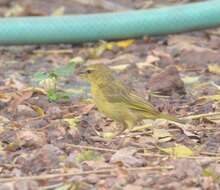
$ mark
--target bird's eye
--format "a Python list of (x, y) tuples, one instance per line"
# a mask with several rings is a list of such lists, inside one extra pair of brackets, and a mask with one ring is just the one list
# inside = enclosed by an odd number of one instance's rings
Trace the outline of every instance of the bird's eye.
[(86, 70), (87, 74), (91, 74), (92, 72), (92, 70), (87, 70), (87, 72)]

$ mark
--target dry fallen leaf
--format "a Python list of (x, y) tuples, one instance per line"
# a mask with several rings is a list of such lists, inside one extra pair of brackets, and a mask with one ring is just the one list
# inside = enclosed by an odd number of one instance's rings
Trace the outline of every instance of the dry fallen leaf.
[(46, 142), (46, 138), (44, 133), (42, 132), (37, 132), (33, 130), (22, 130), (18, 131), (17, 135), (17, 139), (16, 141), (20, 142), (20, 145), (28, 147), (39, 147), (43, 146)]
[(13, 94), (9, 93), (0, 92), (0, 101), (3, 102), (9, 102), (11, 100), (12, 96), (12, 95)]
[[(10, 121), (9, 119), (5, 117), (0, 115), (0, 127), (4, 127), (11, 122)], [(0, 129), (0, 131), (1, 131), (1, 130)]]
[(111, 42), (101, 41), (100, 45), (98, 47), (92, 48), (89, 49), (89, 53), (91, 58), (99, 58), (106, 50), (110, 50), (110, 51), (115, 47), (123, 48), (123, 49), (127, 48), (131, 45), (134, 44), (135, 40), (131, 39), (127, 39), (129, 40), (124, 40), (116, 42)]
[(199, 78), (201, 77), (197, 76), (185, 76), (181, 78), (185, 85), (191, 85), (199, 83)]
[(6, 79), (5, 84), (8, 88), (9, 87), (19, 90), (17, 91), (20, 91), (26, 88), (26, 84), (25, 84), (16, 78), (20, 77), (19, 76), (18, 74), (18, 76), (14, 75), (11, 76), (10, 75), (8, 79)]
[(127, 48), (131, 45), (134, 44), (135, 40), (131, 39), (127, 39), (129, 40), (126, 40), (115, 42), (115, 45), (121, 48)]
[(137, 151), (137, 149), (133, 147), (126, 147), (124, 148), (123, 148), (119, 150), (114, 154), (112, 156), (110, 162), (113, 163), (121, 163), (126, 166), (142, 166), (144, 161), (141, 159), (135, 157), (134, 155)]
[(127, 64), (122, 64), (124, 65), (120, 64), (122, 65), (111, 66), (110, 68), (117, 71), (122, 71), (126, 69), (129, 65)]
[(176, 144), (175, 146), (167, 148), (164, 148), (158, 147), (159, 149), (160, 150), (165, 153), (178, 157), (184, 157), (191, 156), (193, 155), (193, 151), (184, 145), (180, 144)]
[(197, 99), (202, 100), (205, 99), (203, 100), (214, 101), (220, 101), (220, 94), (215, 95), (203, 96), (202, 96)]
[(80, 121), (78, 117), (73, 117), (75, 118), (67, 118), (63, 119), (64, 121), (68, 123), (70, 129), (71, 128), (76, 128), (77, 125), (79, 121)]
[(219, 75), (220, 73), (220, 66), (216, 64), (209, 64), (208, 67), (208, 71), (211, 73)]
[(95, 107), (95, 104), (91, 103), (90, 104), (83, 106), (80, 110), (82, 114), (82, 115), (87, 114)]
[(153, 67), (157, 70), (160, 70), (160, 68), (154, 65), (152, 65), (160, 60), (161, 59), (157, 56), (153, 55), (149, 55), (144, 62), (140, 62), (136, 64), (139, 69), (142, 69), (146, 67)]
[(215, 51), (207, 47), (202, 47), (198, 42), (204, 45), (204, 44), (207, 45), (207, 41), (203, 40), (200, 40), (199, 42), (198, 38), (192, 36), (184, 35), (170, 35), (168, 41), (168, 43), (170, 48), (174, 47), (182, 51), (184, 50), (189, 51), (203, 52), (206, 51), (213, 52)]
[(75, 160), (76, 158), (76, 161), (80, 163), (80, 162), (92, 160), (96, 160), (94, 161), (98, 160), (101, 161), (99, 160), (103, 160), (103, 158), (101, 154), (95, 151), (91, 150), (83, 150), (83, 151), (77, 154)]
[(23, 15), (25, 12), (25, 7), (19, 4), (15, 4), (13, 7), (7, 10), (4, 16), (6, 17), (19, 16)]
[(65, 7), (63, 6), (61, 6), (59, 7), (53, 11), (51, 15), (54, 16), (63, 16), (65, 11)]
[(124, 40), (116, 42), (111, 42), (105, 43), (106, 45), (106, 49), (108, 50), (112, 50), (114, 46), (116, 46), (120, 48), (127, 48), (131, 45), (134, 44), (135, 40), (131, 39), (127, 39), (129, 40)]
[(153, 130), (153, 134), (152, 136), (159, 142), (167, 142), (171, 140), (172, 140), (172, 136), (166, 129), (162, 129), (154, 128)]
[(28, 99), (33, 95), (33, 91), (22, 91), (20, 92), (15, 94), (12, 101), (11, 102), (8, 108), (9, 113), (10, 112), (14, 112), (19, 104), (23, 103), (24, 101)]
[(45, 114), (44, 110), (40, 107), (36, 105), (33, 105), (31, 106), (34, 111), (37, 112), (40, 117), (43, 117)]

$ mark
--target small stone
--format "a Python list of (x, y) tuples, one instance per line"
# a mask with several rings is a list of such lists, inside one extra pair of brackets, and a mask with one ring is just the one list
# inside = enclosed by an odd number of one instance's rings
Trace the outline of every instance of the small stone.
[(33, 130), (21, 130), (17, 132), (17, 140), (20, 142), (22, 142), (22, 145), (28, 147), (32, 147), (32, 146), (36, 148), (36, 147), (40, 147), (44, 145), (46, 142), (46, 138), (44, 133), (42, 132), (37, 132)]
[(59, 167), (60, 159), (61, 156), (65, 154), (64, 153), (62, 150), (55, 146), (50, 144), (46, 144), (48, 145), (44, 145), (42, 148), (38, 149), (30, 155), (26, 162), (23, 166), (24, 171), (27, 172), (37, 173), (47, 170)]
[(91, 184), (95, 184), (99, 181), (99, 177), (95, 174), (89, 174), (91, 175), (87, 176), (86, 181), (87, 179), (87, 182)]
[(47, 114), (50, 115), (51, 118), (53, 119), (57, 119), (62, 117), (62, 110), (57, 106), (52, 106), (54, 107), (49, 107), (47, 111)]
[(18, 105), (17, 108), (17, 112), (18, 116), (22, 115), (20, 116), (33, 117), (37, 117), (38, 115), (33, 109), (25, 105)]
[(213, 179), (210, 175), (210, 177), (204, 177), (202, 183), (202, 188), (208, 190), (210, 190), (215, 189), (215, 185), (214, 184)]
[(129, 184), (127, 185), (122, 189), (125, 190), (143, 190), (143, 187), (138, 185)]
[(29, 122), (24, 126), (28, 128), (33, 128), (37, 129), (45, 127), (48, 123), (45, 119), (40, 119), (38, 120), (34, 120)]
[(149, 86), (151, 91), (154, 92), (160, 92), (161, 94), (170, 95), (174, 92), (181, 94), (185, 94), (184, 82), (181, 79), (178, 71), (175, 66), (169, 66), (165, 68), (165, 70), (152, 76), (150, 80), (149, 81)]
[(13, 184), (11, 183), (5, 183), (0, 185), (0, 190), (13, 190), (14, 188), (13, 189)]
[(81, 137), (78, 129), (76, 128), (72, 128), (68, 130), (68, 137), (71, 139), (72, 143), (77, 144), (81, 143), (80, 142)]
[(30, 180), (22, 180), (24, 181), (19, 181), (15, 182), (14, 186), (16, 190), (38, 190), (39, 188), (38, 183), (36, 181)]
[(125, 147), (127, 148), (123, 148), (119, 150), (115, 153), (112, 156), (110, 162), (115, 164), (116, 163), (123, 163), (123, 165), (128, 166), (138, 167), (139, 165), (139, 167), (144, 165), (145, 164), (145, 160), (144, 160), (140, 158), (135, 157), (134, 154), (135, 154), (137, 150), (135, 148), (131, 147)]

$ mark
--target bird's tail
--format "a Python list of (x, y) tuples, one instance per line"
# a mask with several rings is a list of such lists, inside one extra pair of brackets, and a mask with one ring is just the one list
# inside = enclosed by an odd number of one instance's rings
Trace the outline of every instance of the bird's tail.
[(159, 115), (159, 118), (164, 119), (171, 121), (174, 121), (175, 122), (184, 124), (186, 122), (182, 120), (177, 118), (177, 117), (170, 115), (162, 113)]

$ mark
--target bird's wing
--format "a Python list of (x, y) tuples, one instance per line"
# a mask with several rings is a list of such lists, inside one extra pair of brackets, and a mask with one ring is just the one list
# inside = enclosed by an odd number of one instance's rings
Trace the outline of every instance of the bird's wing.
[(161, 113), (155, 109), (152, 104), (148, 103), (145, 99), (135, 94), (135, 93), (130, 92), (125, 96), (125, 100), (129, 103), (130, 102), (129, 106), (130, 108), (131, 109), (143, 112), (145, 112), (151, 115), (158, 115)]
[(154, 107), (143, 98), (139, 96), (132, 92), (122, 84), (118, 83), (114, 83), (114, 85), (106, 85), (102, 87), (104, 96), (105, 96), (108, 101), (114, 103), (125, 103), (129, 108), (130, 109), (139, 111), (144, 112), (150, 113), (152, 115), (156, 115), (160, 114)]

